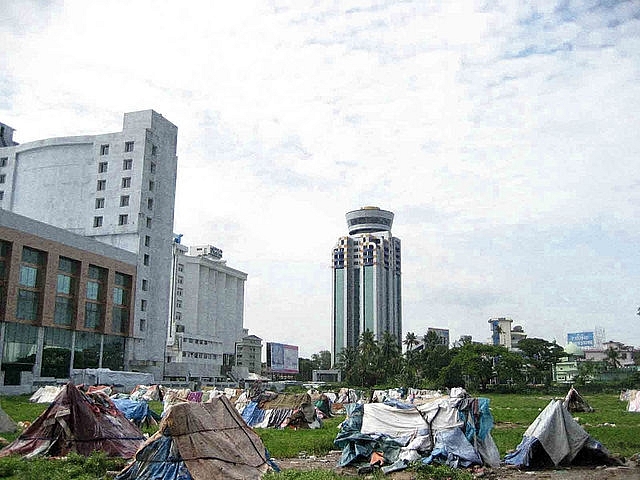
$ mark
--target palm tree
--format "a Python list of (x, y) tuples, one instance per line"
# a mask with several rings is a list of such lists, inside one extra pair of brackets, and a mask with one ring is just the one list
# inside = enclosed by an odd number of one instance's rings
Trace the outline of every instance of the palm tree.
[(407, 352), (413, 350), (413, 347), (418, 345), (420, 343), (419, 342), (416, 335), (412, 332), (408, 332), (405, 337), (405, 340), (402, 342), (406, 345), (407, 349)]
[(612, 347), (609, 347), (606, 352), (607, 358), (607, 363), (610, 367), (614, 369), (618, 368), (622, 366), (619, 360), (619, 352)]

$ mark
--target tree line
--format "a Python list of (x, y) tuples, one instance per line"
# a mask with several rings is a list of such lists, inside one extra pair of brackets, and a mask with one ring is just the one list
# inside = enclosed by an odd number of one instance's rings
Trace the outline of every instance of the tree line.
[[(550, 385), (553, 381), (553, 368), (566, 354), (561, 346), (540, 338), (525, 338), (518, 343), (518, 352), (510, 351), (502, 346), (481, 344), (462, 340), (452, 348), (442, 344), (439, 336), (434, 332), (429, 332), (420, 339), (412, 332), (407, 333), (403, 343), (406, 348), (405, 354), (395, 337), (387, 332), (377, 341), (372, 331), (367, 330), (361, 334), (357, 346), (345, 348), (339, 355), (336, 364), (331, 366), (331, 352), (323, 351), (313, 355), (311, 359), (300, 359), (300, 379), (310, 379), (312, 369), (338, 368), (342, 370), (344, 382), (349, 385), (365, 387), (382, 386), (402, 386), (429, 389), (438, 389), (462, 386), (472, 391), (485, 390), (490, 385), (507, 385), (516, 388), (534, 384)], [(582, 367), (581, 375), (589, 374), (586, 368), (598, 370), (616, 368), (615, 352), (607, 362), (580, 362), (589, 366)]]

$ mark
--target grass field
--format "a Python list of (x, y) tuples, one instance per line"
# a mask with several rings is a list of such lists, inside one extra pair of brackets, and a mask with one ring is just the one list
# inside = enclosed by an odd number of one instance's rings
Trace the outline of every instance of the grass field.
[[(626, 403), (619, 401), (617, 395), (605, 394), (583, 395), (596, 412), (580, 413), (573, 415), (590, 435), (601, 442), (612, 454), (627, 457), (640, 452), (640, 414), (626, 412)], [(495, 422), (492, 434), (502, 456), (519, 444), (526, 429), (551, 400), (550, 396), (515, 395), (497, 394), (488, 396)], [(337, 417), (325, 421), (324, 428), (316, 430), (298, 430), (256, 429), (273, 458), (287, 458), (296, 457), (302, 452), (312, 455), (320, 456), (335, 448), (333, 441), (338, 431), (338, 425), (345, 418)], [(42, 460), (32, 463), (9, 459), (0, 459), (0, 478), (45, 478), (49, 480), (60, 478), (91, 480), (101, 478), (100, 469), (110, 467), (107, 461), (98, 455), (91, 459), (74, 458), (69, 462)], [(33, 421), (47, 408), (47, 404), (30, 404), (27, 396), (0, 397), (0, 407), (16, 421)], [(343, 478), (330, 472), (319, 472), (305, 473), (287, 472), (282, 475), (267, 478), (329, 480)], [(161, 412), (163, 405), (159, 402), (151, 402), (153, 411)], [(437, 474), (432, 473), (417, 476), (417, 478), (438, 478)], [(19, 434), (6, 434), (5, 438), (11, 442)]]

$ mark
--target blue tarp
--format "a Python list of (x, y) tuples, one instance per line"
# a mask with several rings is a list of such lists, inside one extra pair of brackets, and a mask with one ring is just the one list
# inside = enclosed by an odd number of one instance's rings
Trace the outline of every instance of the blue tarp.
[(249, 426), (252, 427), (264, 421), (265, 414), (264, 410), (260, 409), (257, 402), (253, 401), (247, 404), (242, 413), (242, 417)]
[(153, 442), (146, 444), (136, 455), (136, 461), (131, 464), (115, 477), (115, 480), (159, 480), (163, 479), (168, 480), (193, 480), (178, 450), (171, 437), (163, 435)]
[(160, 417), (150, 409), (147, 402), (142, 400), (140, 401), (136, 401), (125, 398), (120, 399), (116, 398), (112, 400), (115, 405), (124, 415), (128, 419), (139, 425), (141, 423), (149, 417), (153, 417), (158, 421)]
[(424, 464), (438, 463), (447, 465), (454, 468), (462, 467), (465, 468), (475, 464), (482, 465), (482, 461), (477, 451), (467, 439), (462, 431), (458, 428), (440, 430), (436, 435), (435, 444), (430, 456), (423, 460)]

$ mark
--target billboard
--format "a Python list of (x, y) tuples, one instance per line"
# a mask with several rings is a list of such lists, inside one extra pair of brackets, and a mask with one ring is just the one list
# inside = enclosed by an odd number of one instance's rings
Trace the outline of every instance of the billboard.
[(580, 347), (595, 347), (594, 336), (594, 332), (579, 332), (575, 333), (567, 333), (567, 342), (572, 343)]
[(298, 346), (267, 342), (267, 367), (274, 373), (281, 373), (296, 374), (299, 372), (298, 365)]

